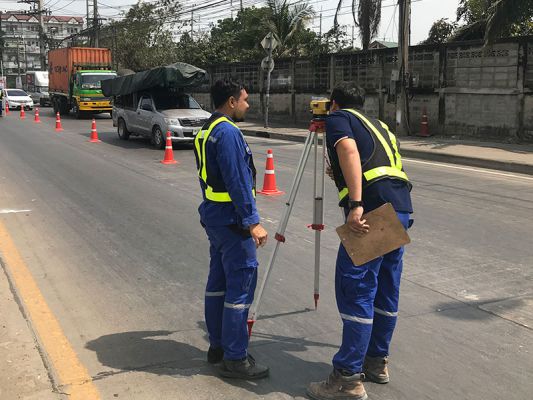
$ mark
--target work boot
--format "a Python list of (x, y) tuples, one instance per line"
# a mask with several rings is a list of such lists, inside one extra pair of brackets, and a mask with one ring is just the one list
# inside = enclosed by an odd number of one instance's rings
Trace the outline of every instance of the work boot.
[(210, 346), (208, 351), (207, 356), (208, 363), (213, 364), (218, 364), (222, 362), (224, 354), (224, 352), (222, 348), (214, 348)]
[(389, 382), (389, 377), (387, 365), (388, 363), (388, 357), (371, 357), (367, 356), (363, 365), (363, 371), (367, 380), (377, 383), (381, 384), (385, 384)]
[(335, 369), (334, 369), (325, 382), (314, 382), (309, 385), (307, 389), (307, 395), (313, 399), (318, 400), (365, 400), (368, 398), (362, 382), (364, 377), (364, 374), (356, 374), (345, 376)]
[(227, 378), (245, 379), (246, 380), (263, 378), (269, 376), (269, 368), (265, 366), (256, 363), (254, 358), (249, 354), (247, 358), (240, 360), (228, 360), (224, 359), (220, 368), (220, 375)]

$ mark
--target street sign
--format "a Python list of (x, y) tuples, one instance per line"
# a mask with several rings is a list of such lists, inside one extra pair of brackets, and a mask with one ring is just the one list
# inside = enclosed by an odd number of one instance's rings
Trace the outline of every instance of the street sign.
[(275, 38), (272, 32), (269, 32), (261, 42), (262, 47), (267, 51), (269, 51), (273, 50), (278, 46), (278, 42)]
[(270, 58), (268, 56), (264, 58), (263, 58), (261, 62), (261, 68), (266, 71), (271, 72), (273, 71), (274, 67), (274, 60)]

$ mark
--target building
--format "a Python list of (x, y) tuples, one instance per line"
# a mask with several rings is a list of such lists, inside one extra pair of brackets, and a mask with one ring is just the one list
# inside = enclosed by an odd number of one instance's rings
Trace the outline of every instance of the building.
[(392, 48), (396, 48), (398, 47), (398, 43), (394, 42), (390, 42), (382, 40), (375, 40), (370, 44), (369, 49), (379, 49)]
[[(3, 74), (7, 79), (7, 87), (16, 87), (16, 77), (21, 77), (23, 82), (26, 71), (41, 70), (39, 34), (39, 19), (36, 15), (10, 12), (0, 13), (1, 23), (1, 29), (4, 33), (4, 45), (1, 56), (2, 60)], [(58, 47), (65, 44), (64, 39), (83, 30), (84, 18), (71, 16), (51, 16), (43, 16), (44, 24), (44, 33), (47, 39), (45, 43), (45, 53), (52, 47)]]

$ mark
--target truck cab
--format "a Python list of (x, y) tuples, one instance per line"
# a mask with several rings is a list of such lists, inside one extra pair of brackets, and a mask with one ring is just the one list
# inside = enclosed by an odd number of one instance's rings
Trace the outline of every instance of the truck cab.
[(112, 111), (111, 99), (102, 95), (101, 84), (102, 80), (112, 79), (116, 77), (116, 72), (109, 70), (81, 70), (73, 74), (72, 91), (72, 109), (75, 115), (79, 118), (84, 114), (92, 114)]
[(25, 84), (26, 91), (32, 99), (34, 104), (42, 106), (50, 105), (49, 86), (49, 77), (47, 71), (30, 71), (26, 73), (26, 86)]

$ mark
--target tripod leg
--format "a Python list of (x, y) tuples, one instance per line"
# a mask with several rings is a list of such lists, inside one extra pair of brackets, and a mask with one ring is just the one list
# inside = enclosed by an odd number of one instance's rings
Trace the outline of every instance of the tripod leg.
[[(315, 231), (315, 260), (314, 283), (314, 296), (315, 309), (317, 309), (320, 292), (320, 269), (321, 233), (324, 228), (324, 206), (325, 184), (325, 137), (324, 130), (322, 129), (317, 130), (317, 135), (315, 138), (315, 176), (314, 180), (315, 184), (314, 214), (312, 227)], [(322, 146), (320, 168), (318, 166), (319, 157), (318, 156), (318, 137), (319, 133), (322, 133)], [(320, 173), (320, 192), (318, 189), (317, 180), (318, 178), (317, 173)]]
[(311, 148), (316, 132), (310, 131), (304, 144), (304, 148), (302, 152), (293, 182), (291, 188), (284, 213), (275, 236), (276, 242), (274, 249), (272, 253), (257, 294), (248, 324), (249, 333), (250, 335), (253, 324), (259, 316), (259, 312), (265, 287), (275, 262), (280, 244), (285, 241), (284, 235), (292, 209), (301, 181), (310, 152)]

